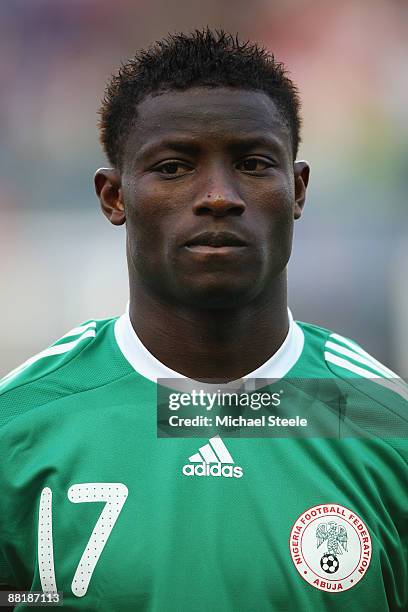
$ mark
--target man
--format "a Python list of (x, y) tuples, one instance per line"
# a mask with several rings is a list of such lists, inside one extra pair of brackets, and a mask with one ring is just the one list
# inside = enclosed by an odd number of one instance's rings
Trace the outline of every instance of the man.
[[(352, 341), (313, 325), (296, 323), (287, 308), (286, 267), (291, 253), (293, 222), (302, 215), (309, 175), (308, 164), (296, 160), (300, 134), (299, 101), (296, 88), (273, 57), (258, 47), (208, 29), (170, 37), (126, 63), (109, 84), (101, 111), (101, 139), (112, 168), (97, 171), (94, 184), (104, 213), (113, 225), (126, 224), (130, 295), (128, 311), (119, 318), (84, 323), (6, 377), (1, 385), (0, 474), (0, 540), (2, 584), (33, 591), (62, 592), (66, 610), (232, 611), (301, 610), (404, 610), (407, 604), (407, 443), (398, 428), (406, 424), (406, 387), (393, 374)], [(344, 426), (347, 416), (356, 435), (317, 435), (247, 436), (243, 425), (227, 427), (202, 437), (159, 437), (155, 393), (162, 378), (171, 392), (188, 379), (200, 386), (257, 390), (270, 388), (261, 380), (279, 381), (277, 397), (284, 405), (284, 391), (292, 392), (297, 411), (319, 405), (315, 426), (327, 421)], [(365, 410), (379, 419), (380, 433), (393, 417), (391, 435), (363, 435)], [(320, 390), (303, 392), (303, 381)]]

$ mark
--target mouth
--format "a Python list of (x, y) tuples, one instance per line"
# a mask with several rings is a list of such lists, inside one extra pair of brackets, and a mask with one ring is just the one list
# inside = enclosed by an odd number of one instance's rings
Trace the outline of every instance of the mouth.
[(207, 231), (201, 233), (187, 241), (184, 246), (190, 250), (203, 253), (212, 252), (217, 252), (221, 253), (246, 247), (247, 244), (241, 237), (234, 233), (226, 231), (212, 232)]
[(198, 256), (199, 255), (205, 256), (209, 255), (222, 256), (237, 254), (242, 253), (246, 247), (242, 246), (232, 246), (234, 245), (226, 246), (227, 245), (215, 247), (208, 245), (191, 245), (185, 247), (187, 251), (193, 253)]

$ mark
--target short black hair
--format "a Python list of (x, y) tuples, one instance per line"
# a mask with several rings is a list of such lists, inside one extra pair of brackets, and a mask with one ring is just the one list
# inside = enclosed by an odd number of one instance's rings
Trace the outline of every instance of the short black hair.
[(216, 87), (231, 87), (252, 90), (261, 90), (271, 97), (291, 133), (293, 158), (296, 158), (300, 140), (300, 101), (297, 88), (289, 77), (283, 64), (276, 61), (274, 56), (256, 43), (244, 42), (222, 30), (211, 31), (208, 27), (201, 30), (196, 30), (190, 34), (171, 34), (147, 49), (138, 51), (134, 57), (122, 64), (117, 73), (112, 76), (106, 87), (105, 94), (99, 111), (100, 117), (99, 127), (101, 143), (110, 163), (117, 169), (122, 169), (124, 153), (128, 135), (137, 117), (137, 106), (147, 95), (172, 90), (185, 90), (195, 86)]

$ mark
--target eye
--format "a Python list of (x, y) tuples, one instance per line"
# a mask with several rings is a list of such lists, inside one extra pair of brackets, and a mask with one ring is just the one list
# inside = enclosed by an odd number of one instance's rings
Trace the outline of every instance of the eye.
[(180, 176), (189, 172), (192, 170), (190, 167), (183, 163), (178, 161), (168, 161), (156, 167), (155, 170), (161, 174), (171, 177)]
[(246, 172), (262, 172), (268, 168), (273, 166), (272, 162), (268, 162), (267, 160), (255, 157), (251, 157), (244, 160), (238, 163), (236, 167)]

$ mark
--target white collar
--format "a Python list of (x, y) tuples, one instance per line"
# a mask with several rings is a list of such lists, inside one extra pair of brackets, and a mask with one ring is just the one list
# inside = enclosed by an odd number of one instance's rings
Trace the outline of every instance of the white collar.
[[(123, 355), (133, 368), (142, 376), (154, 382), (158, 379), (179, 378), (187, 379), (184, 375), (171, 369), (157, 359), (142, 343), (132, 326), (127, 308), (126, 312), (116, 320), (114, 330), (116, 341)], [(288, 333), (283, 343), (275, 354), (255, 370), (245, 375), (245, 379), (279, 379), (285, 376), (298, 360), (303, 350), (304, 342), (304, 334), (299, 325), (294, 321), (291, 313), (288, 308), (289, 327)], [(243, 382), (241, 378), (239, 381), (231, 381), (236, 385)]]

